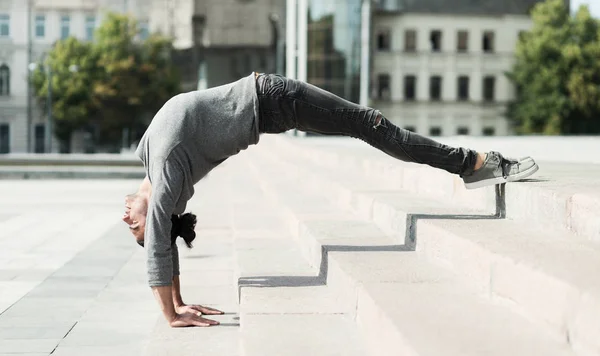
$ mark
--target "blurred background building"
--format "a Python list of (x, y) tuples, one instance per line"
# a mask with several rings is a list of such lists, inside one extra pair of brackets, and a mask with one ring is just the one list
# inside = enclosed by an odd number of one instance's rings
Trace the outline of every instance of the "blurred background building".
[(371, 41), (373, 47), (372, 88), (371, 92), (372, 104), (382, 110), (393, 123), (421, 134), (433, 136), (448, 135), (505, 135), (513, 133), (504, 115), (506, 104), (515, 97), (515, 89), (505, 74), (513, 67), (514, 53), (519, 36), (532, 25), (528, 11), (541, 0), (522, 0), (508, 1), (486, 0), (475, 1), (459, 0), (381, 0), (376, 2), (373, 14), (374, 23)]
[(520, 33), (531, 26), (529, 11), (539, 0), (498, 1), (494, 0), (373, 0), (288, 0), (288, 11), (297, 12), (288, 23), (289, 36), (296, 39), (297, 52), (288, 48), (288, 57), (296, 54), (297, 66), (287, 73), (321, 87), (354, 102), (379, 108), (394, 124), (425, 135), (504, 135), (512, 133), (510, 126), (504, 115), (506, 105), (514, 96), (514, 89), (504, 74), (513, 66), (515, 47)]
[(504, 74), (512, 67), (515, 46), (521, 32), (530, 28), (529, 10), (540, 0), (208, 0), (0, 0), (0, 153), (17, 152), (44, 152), (45, 116), (29, 98), (28, 64), (39, 60), (56, 40), (70, 36), (91, 40), (105, 10), (131, 13), (139, 19), (143, 38), (155, 30), (173, 36), (176, 50), (173, 58), (183, 74), (183, 91), (207, 88), (231, 82), (254, 71), (279, 73), (314, 84), (354, 102), (379, 108), (394, 124), (427, 135), (503, 135), (512, 133), (504, 114), (507, 102), (515, 96), (515, 90)]
[(184, 74), (184, 90), (202, 89), (229, 83), (251, 74), (252, 71), (271, 72), (281, 72), (283, 67), (283, 50), (285, 31), (284, 25), (285, 15), (285, 2), (281, 0), (156, 0), (152, 2), (150, 21), (151, 30), (169, 34), (174, 38), (177, 51), (174, 59)]

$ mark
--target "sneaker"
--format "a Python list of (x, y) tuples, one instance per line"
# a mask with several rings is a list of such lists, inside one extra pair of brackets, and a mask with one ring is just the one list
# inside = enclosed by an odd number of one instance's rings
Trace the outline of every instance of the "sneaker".
[(538, 171), (539, 167), (531, 157), (526, 157), (519, 160), (505, 158), (500, 153), (492, 151), (488, 153), (482, 167), (469, 176), (464, 176), (463, 180), (467, 189), (472, 189), (481, 188), (486, 186), (518, 181), (526, 178)]

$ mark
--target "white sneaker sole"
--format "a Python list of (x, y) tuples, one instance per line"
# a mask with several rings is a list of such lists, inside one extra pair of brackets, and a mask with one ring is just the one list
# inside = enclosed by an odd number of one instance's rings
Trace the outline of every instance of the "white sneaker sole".
[(521, 180), (526, 178), (536, 173), (539, 169), (539, 167), (536, 163), (535, 165), (524, 171), (516, 175), (511, 176), (507, 179), (503, 177), (499, 177), (491, 179), (483, 180), (471, 183), (465, 183), (465, 187), (468, 189), (475, 189), (482, 188), (488, 186), (509, 182), (513, 182)]
[(507, 180), (509, 181), (507, 182), (513, 182), (521, 180), (526, 178), (532, 175), (538, 171), (539, 167), (536, 163), (535, 165), (529, 168), (529, 169), (518, 174), (513, 176), (509, 176)]

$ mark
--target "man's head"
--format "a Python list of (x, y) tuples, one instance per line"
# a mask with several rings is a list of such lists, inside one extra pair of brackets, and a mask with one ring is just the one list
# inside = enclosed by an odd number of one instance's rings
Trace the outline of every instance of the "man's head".
[(143, 244), (144, 238), (147, 211), (148, 207), (148, 201), (147, 197), (139, 193), (126, 196), (125, 201), (125, 213), (123, 216), (122, 220), (129, 225), (130, 230), (134, 236), (138, 244)]

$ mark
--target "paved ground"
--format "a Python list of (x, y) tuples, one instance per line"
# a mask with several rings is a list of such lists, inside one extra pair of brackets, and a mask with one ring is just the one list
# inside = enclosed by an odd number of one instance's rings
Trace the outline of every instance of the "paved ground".
[[(236, 293), (233, 274), (232, 239), (231, 227), (233, 187), (225, 167), (214, 172), (217, 179), (209, 178), (197, 191), (197, 197), (188, 207), (199, 215), (202, 238), (191, 251), (182, 251), (183, 297), (189, 303), (212, 305), (224, 309), (228, 314), (218, 318), (223, 323), (221, 328), (172, 330), (167, 327), (146, 283), (144, 251), (137, 246), (121, 221), (124, 195), (135, 191), (137, 182), (133, 180), (40, 180), (21, 181), (5, 180), (0, 182), (0, 355), (24, 354), (29, 355), (165, 355), (171, 352), (199, 355), (204, 354), (233, 355), (238, 352), (237, 339), (238, 327)], [(206, 342), (186, 346), (190, 333), (198, 333), (198, 338), (221, 339), (228, 342), (214, 342), (220, 350), (212, 350)]]

